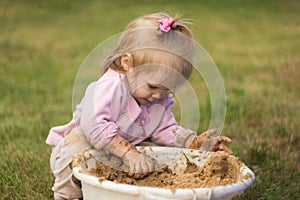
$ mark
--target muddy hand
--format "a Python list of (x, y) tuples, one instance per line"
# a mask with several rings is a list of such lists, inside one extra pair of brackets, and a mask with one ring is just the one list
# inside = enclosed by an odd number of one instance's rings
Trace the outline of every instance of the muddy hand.
[(230, 154), (234, 153), (226, 146), (222, 143), (231, 143), (232, 141), (231, 139), (225, 136), (216, 136), (218, 137), (212, 136), (217, 133), (217, 130), (215, 129), (211, 129), (203, 133), (196, 137), (195, 138), (190, 146), (190, 148), (194, 149), (198, 149), (208, 151), (220, 151), (218, 150), (224, 151)]
[(148, 156), (137, 151), (128, 151), (123, 157), (123, 163), (130, 168), (129, 169), (128, 175), (131, 176), (132, 176), (137, 179), (139, 178), (143, 178), (144, 177), (155, 170), (157, 165), (156, 161)]

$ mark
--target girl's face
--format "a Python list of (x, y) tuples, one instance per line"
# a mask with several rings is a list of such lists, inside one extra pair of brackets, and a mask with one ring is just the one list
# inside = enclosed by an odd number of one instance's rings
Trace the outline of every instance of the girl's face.
[[(144, 104), (151, 103), (157, 100), (166, 98), (171, 91), (169, 88), (175, 89), (176, 84), (176, 78), (174, 79), (178, 73), (174, 74), (168, 78), (160, 76), (162, 72), (157, 69), (163, 66), (153, 67), (149, 72), (149, 66), (141, 66), (133, 69), (133, 58), (131, 54), (124, 54), (121, 58), (121, 64), (125, 72), (127, 72), (126, 75), (132, 95), (136, 100), (140, 104)], [(170, 70), (173, 71), (175, 70)]]
[(132, 95), (136, 100), (139, 104), (144, 104), (151, 103), (159, 99), (163, 99), (166, 98), (171, 91), (166, 87), (163, 86), (159, 84), (153, 83), (148, 83), (140, 87), (134, 91)]

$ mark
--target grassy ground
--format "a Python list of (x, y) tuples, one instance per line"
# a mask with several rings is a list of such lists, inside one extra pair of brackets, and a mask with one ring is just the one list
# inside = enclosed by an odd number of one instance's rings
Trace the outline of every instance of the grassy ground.
[(128, 22), (141, 14), (162, 11), (174, 14), (178, 12), (191, 19), (196, 25), (193, 29), (197, 40), (209, 53), (218, 66), (224, 80), (227, 94), (227, 115), (223, 133), (233, 138), (235, 142), (229, 147), (256, 173), (256, 183), (237, 199), (297, 199), (300, 195), (300, 153), (300, 102), (300, 62), (299, 58), (300, 44), (300, 4), (297, 0), (277, 1), (200, 1), (178, 1), (172, 0), (165, 3), (161, 1), (113, 1), (33, 1), (1, 0), (0, 6), (0, 143), (2, 147), (0, 153), (0, 199), (52, 199), (51, 189), (53, 178), (48, 165), (50, 149), (44, 142), (51, 127), (68, 122), (71, 117), (71, 98), (74, 79), (81, 62), (96, 45), (113, 34), (121, 32)]

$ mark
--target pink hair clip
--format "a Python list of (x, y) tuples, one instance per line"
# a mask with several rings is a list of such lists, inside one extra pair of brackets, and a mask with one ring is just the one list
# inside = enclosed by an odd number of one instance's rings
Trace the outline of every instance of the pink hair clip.
[(164, 31), (165, 32), (169, 32), (172, 27), (173, 22), (174, 24), (174, 19), (170, 17), (170, 18), (161, 19), (159, 20), (160, 26), (160, 30)]

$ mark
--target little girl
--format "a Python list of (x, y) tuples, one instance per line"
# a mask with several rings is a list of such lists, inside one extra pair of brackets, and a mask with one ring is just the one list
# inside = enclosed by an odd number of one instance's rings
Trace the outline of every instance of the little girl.
[(156, 162), (138, 151), (134, 146), (146, 141), (150, 141), (158, 145), (165, 146), (200, 149), (216, 151), (220, 149), (232, 154), (230, 149), (225, 146), (223, 142), (230, 143), (231, 139), (225, 136), (211, 137), (217, 130), (209, 130), (197, 136), (196, 132), (179, 126), (171, 111), (174, 102), (172, 92), (178, 85), (189, 78), (193, 67), (192, 62), (194, 46), (192, 34), (188, 27), (178, 17), (172, 18), (168, 14), (156, 13), (141, 17), (131, 22), (121, 36), (117, 48), (104, 59), (103, 66), (106, 70), (99, 80), (89, 85), (81, 102), (73, 113), (73, 119), (68, 124), (52, 128), (45, 142), (53, 147), (50, 162), (51, 168), (55, 177), (55, 182), (53, 188), (55, 199), (74, 199), (82, 197), (81, 188), (77, 185), (70, 166), (73, 155), (87, 149), (103, 150), (120, 158), (129, 169), (128, 174), (137, 178), (141, 178), (156, 169)]

